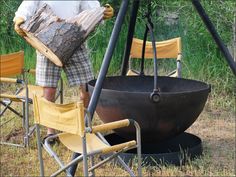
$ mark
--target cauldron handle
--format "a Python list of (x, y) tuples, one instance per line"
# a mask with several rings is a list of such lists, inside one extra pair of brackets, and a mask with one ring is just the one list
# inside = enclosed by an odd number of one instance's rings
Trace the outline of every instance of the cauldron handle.
[(150, 99), (154, 102), (159, 102), (160, 100), (160, 95), (159, 93), (160, 91), (157, 84), (158, 73), (157, 62), (157, 56), (156, 45), (156, 41), (154, 35), (152, 26), (154, 25), (152, 23), (149, 17), (147, 24), (147, 26), (149, 30), (151, 38), (153, 50), (154, 60), (154, 87), (153, 91), (150, 95)]
[(146, 45), (147, 37), (149, 30), (148, 26), (146, 24), (146, 27), (143, 40), (142, 52), (141, 65), (140, 74), (138, 75), (143, 76), (144, 74), (144, 61), (145, 53)]
[(153, 91), (150, 95), (150, 99), (154, 102), (159, 102), (160, 100), (160, 96), (159, 91), (160, 91), (157, 85), (158, 68), (157, 67), (157, 56), (156, 45), (156, 41), (154, 35), (153, 29), (153, 25), (150, 15), (151, 17), (151, 1), (149, 0), (148, 6), (148, 10), (145, 16), (147, 18), (146, 29), (145, 31), (143, 45), (142, 50), (142, 54), (141, 69), (140, 76), (144, 75), (144, 71), (143, 73), (144, 67), (144, 59), (146, 44), (147, 36), (148, 32), (150, 33), (153, 50), (153, 51), (154, 59), (153, 57), (154, 63), (154, 87)]

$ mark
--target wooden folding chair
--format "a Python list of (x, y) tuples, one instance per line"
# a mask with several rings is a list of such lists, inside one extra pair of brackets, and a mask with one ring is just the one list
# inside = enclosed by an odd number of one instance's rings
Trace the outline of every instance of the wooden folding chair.
[[(128, 119), (95, 126), (86, 126), (85, 122), (84, 111), (84, 106), (82, 102), (77, 102), (66, 104), (56, 104), (48, 101), (42, 97), (34, 95), (34, 108), (35, 120), (37, 136), (38, 147), (39, 151), (38, 152), (40, 163), (40, 170), (41, 176), (44, 176), (44, 168), (42, 154), (42, 143), (44, 148), (56, 161), (59, 164), (60, 168), (54, 173), (50, 176), (55, 176), (59, 175), (63, 170), (68, 176), (72, 176), (67, 169), (76, 163), (83, 161), (83, 168), (84, 176), (88, 176), (90, 171), (95, 176), (95, 169), (116, 157), (121, 153), (128, 150), (133, 148), (137, 148), (138, 164), (138, 176), (141, 176), (141, 141), (140, 128), (137, 122), (133, 121), (135, 120)], [(136, 130), (136, 140), (132, 140), (124, 143), (111, 146), (107, 143), (103, 136), (99, 133), (129, 126), (131, 125), (135, 126)], [(73, 152), (82, 154), (65, 165), (59, 158), (55, 152), (54, 152), (48, 143), (49, 139), (59, 138), (60, 142)], [(58, 134), (50, 136), (42, 142), (40, 135), (40, 125), (53, 128), (63, 132)], [(109, 156), (95, 164), (92, 161), (92, 165), (89, 169), (88, 165), (87, 158), (96, 155), (100, 155), (102, 154), (106, 154)], [(129, 174), (133, 176), (134, 174), (128, 166), (122, 161), (121, 165), (127, 170)]]
[[(29, 146), (29, 138), (35, 128), (34, 126), (30, 131), (29, 120), (29, 106), (32, 102), (32, 93), (36, 91), (39, 95), (43, 95), (43, 88), (39, 86), (33, 85), (28, 85), (27, 77), (29, 73), (34, 73), (34, 70), (26, 70), (24, 67), (24, 51), (19, 51), (19, 52), (2, 55), (0, 57), (0, 78), (1, 84), (6, 83), (13, 85), (17, 85), (17, 89), (15, 93), (11, 92), (9, 94), (9, 89), (4, 89), (3, 84), (1, 87), (0, 99), (1, 109), (0, 113), (1, 119), (1, 123), (0, 126), (1, 128), (13, 119), (7, 119), (4, 115), (7, 110), (11, 111), (18, 117), (22, 118), (22, 125), (24, 133), (23, 139), (23, 143), (14, 143), (5, 141), (3, 136), (1, 139), (1, 144), (11, 145), (16, 146), (25, 147)], [(12, 105), (13, 102), (22, 104), (22, 111), (16, 110), (14, 105), (13, 107)], [(58, 95), (60, 95), (61, 103), (63, 98), (62, 95), (62, 89), (63, 87), (61, 82), (60, 90)], [(4, 118), (7, 121), (2, 121)]]
[[(167, 74), (168, 76), (175, 77), (181, 77), (181, 56), (182, 58), (181, 49), (181, 38), (179, 37), (175, 38), (158, 42), (156, 42), (157, 58), (158, 59), (175, 59), (176, 61), (176, 69), (173, 71)], [(132, 60), (135, 59), (140, 59), (142, 58), (143, 40), (135, 38), (133, 38), (132, 43), (130, 55), (129, 64), (129, 69), (127, 73), (127, 75), (138, 75), (140, 72), (136, 70), (132, 69)], [(146, 41), (146, 43), (144, 59), (153, 59), (153, 49), (152, 44), (150, 41)]]

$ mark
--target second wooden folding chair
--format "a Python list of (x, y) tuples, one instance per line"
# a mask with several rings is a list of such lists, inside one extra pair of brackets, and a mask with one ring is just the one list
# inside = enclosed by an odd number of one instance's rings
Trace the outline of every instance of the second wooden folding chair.
[[(24, 67), (24, 54), (23, 50), (18, 52), (2, 55), (0, 57), (0, 76), (1, 86), (0, 101), (1, 107), (0, 116), (1, 122), (0, 126), (2, 131), (1, 138), (1, 144), (25, 147), (29, 146), (29, 139), (35, 127), (30, 128), (29, 121), (29, 105), (32, 104), (32, 93), (35, 92), (40, 95), (44, 94), (43, 93), (43, 88), (39, 86), (33, 85), (28, 85), (27, 75), (35, 70), (26, 70)], [(23, 142), (11, 142), (4, 140), (6, 134), (2, 132), (4, 131), (4, 126), (16, 117), (22, 118), (23, 136)], [(4, 114), (8, 111), (14, 112), (15, 116), (10, 116), (14, 118), (10, 118)], [(61, 104), (62, 102), (62, 86), (61, 84), (59, 94), (61, 97)], [(10, 91), (15, 88), (11, 88), (10, 85), (17, 87), (16, 91)], [(19, 104), (23, 105), (20, 106), (21, 110), (15, 108), (19, 108)], [(14, 129), (18, 126), (14, 124)], [(16, 103), (15, 107), (12, 103)]]
[[(168, 76), (175, 77), (181, 77), (181, 60), (182, 56), (181, 45), (181, 39), (182, 38), (178, 37), (177, 38), (167, 39), (169, 40), (160, 41), (156, 42), (157, 58), (158, 59), (170, 59), (172, 58), (176, 60), (176, 69), (167, 74)], [(130, 50), (129, 69), (127, 75), (139, 75), (141, 71), (134, 70), (132, 67), (132, 60), (138, 59), (142, 59), (143, 44), (143, 40), (137, 38), (133, 38), (132, 43), (131, 52)], [(144, 54), (144, 59), (153, 59), (153, 49), (152, 44), (150, 41), (146, 41), (145, 53)]]

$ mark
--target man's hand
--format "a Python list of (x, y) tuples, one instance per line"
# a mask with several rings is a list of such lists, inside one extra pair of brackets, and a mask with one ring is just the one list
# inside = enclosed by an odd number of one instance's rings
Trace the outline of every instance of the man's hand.
[(15, 19), (15, 23), (14, 28), (15, 30), (19, 35), (23, 37), (27, 35), (25, 33), (20, 27), (20, 25), (26, 21), (22, 18), (18, 17)]
[(103, 7), (105, 7), (104, 16), (103, 18), (104, 20), (112, 18), (114, 15), (114, 9), (108, 4), (107, 4)]

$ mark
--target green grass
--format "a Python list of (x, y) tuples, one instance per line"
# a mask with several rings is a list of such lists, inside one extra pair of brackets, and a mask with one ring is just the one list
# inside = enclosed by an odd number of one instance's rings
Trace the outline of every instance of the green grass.
[[(176, 166), (168, 164), (158, 164), (155, 166), (143, 166), (143, 176), (235, 176), (235, 116), (233, 110), (228, 111), (219, 109), (212, 104), (211, 98), (209, 98), (205, 108), (197, 120), (186, 132), (192, 133), (198, 136), (202, 139), (203, 151), (203, 155), (191, 161), (190, 160), (184, 165)], [(30, 146), (28, 149), (5, 146), (0, 145), (0, 161), (1, 165), (0, 172), (0, 176), (39, 176), (39, 162), (37, 156), (37, 149), (35, 133), (34, 133), (30, 140)], [(127, 173), (112, 162), (96, 170), (96, 176), (125, 176)], [(7, 135), (11, 135), (17, 130), (21, 130), (21, 119), (15, 119), (1, 129), (0, 139), (4, 139)], [(43, 159), (44, 157), (46, 175), (50, 174), (58, 169), (58, 166), (52, 158), (43, 150)], [(72, 154), (61, 143), (53, 148), (59, 155), (59, 156), (64, 162), (68, 162), (70, 159)], [(65, 103), (71, 102), (72, 88), (65, 87)], [(11, 137), (10, 141), (18, 141), (22, 140), (22, 132), (16, 135)], [(8, 111), (6, 113), (2, 120), (16, 116)], [(78, 176), (82, 175), (82, 164), (80, 164), (76, 174)], [(30, 110), (31, 125), (33, 125), (33, 119), (32, 106)], [(97, 116), (94, 121), (95, 124), (101, 123)], [(133, 162), (132, 169), (137, 170), (137, 164)], [(46, 129), (42, 127), (42, 136), (46, 134)], [(20, 105), (14, 104), (13, 106), (20, 110)], [(100, 158), (97, 157), (95, 159), (97, 163)]]

